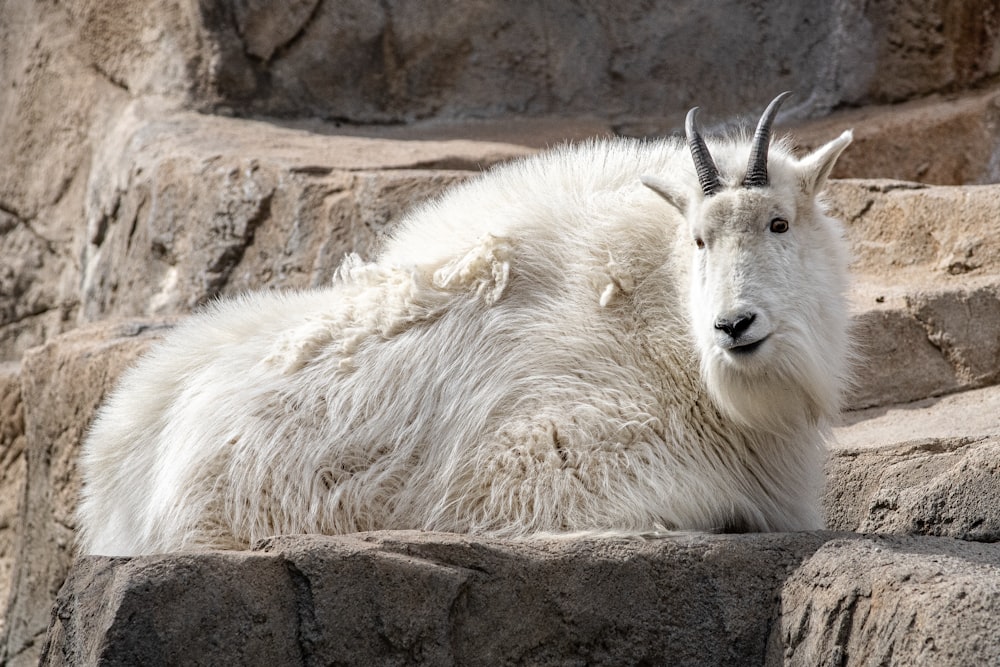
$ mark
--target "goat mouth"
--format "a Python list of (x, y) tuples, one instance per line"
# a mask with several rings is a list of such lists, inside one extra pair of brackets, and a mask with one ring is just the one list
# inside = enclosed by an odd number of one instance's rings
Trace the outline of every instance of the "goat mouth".
[(746, 344), (737, 345), (727, 348), (727, 351), (735, 355), (741, 356), (753, 354), (770, 336), (765, 336), (757, 340)]

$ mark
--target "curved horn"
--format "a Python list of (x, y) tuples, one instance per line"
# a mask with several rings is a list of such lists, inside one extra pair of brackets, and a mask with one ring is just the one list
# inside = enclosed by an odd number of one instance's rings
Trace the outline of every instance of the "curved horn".
[(768, 185), (769, 181), (767, 169), (768, 152), (770, 141), (771, 126), (781, 104), (792, 93), (787, 91), (778, 95), (768, 106), (763, 113), (759, 121), (754, 135), (746, 174), (743, 183), (743, 187), (762, 187)]
[(696, 125), (696, 118), (699, 107), (693, 107), (687, 115), (685, 125), (685, 132), (697, 173), (699, 181), (705, 196), (711, 196), (717, 193), (720, 187), (718, 170), (704, 140), (698, 131)]

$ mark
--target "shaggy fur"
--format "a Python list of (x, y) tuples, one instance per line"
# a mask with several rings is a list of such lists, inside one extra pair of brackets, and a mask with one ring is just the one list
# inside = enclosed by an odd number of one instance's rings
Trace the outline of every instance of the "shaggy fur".
[[(126, 376), (100, 412), (83, 447), (80, 543), (84, 553), (123, 555), (207, 548), (242, 548), (271, 534), (338, 533), (378, 529), (428, 529), (507, 537), (586, 531), (740, 530), (781, 531), (818, 528), (824, 441), (847, 377), (848, 339), (845, 301), (848, 255), (840, 224), (825, 215), (817, 196), (851, 133), (847, 133), (800, 161), (780, 142), (771, 147), (769, 188), (741, 188), (749, 150), (744, 136), (708, 141), (726, 189), (704, 199), (686, 147), (677, 141), (594, 140), (502, 166), (411, 212), (374, 262), (348, 257), (330, 288), (292, 293), (261, 292), (217, 304), (178, 327)], [(717, 318), (743, 309), (759, 313), (748, 335), (767, 337), (753, 352), (737, 353), (720, 346)], [(789, 221), (785, 234), (768, 230), (775, 216)]]

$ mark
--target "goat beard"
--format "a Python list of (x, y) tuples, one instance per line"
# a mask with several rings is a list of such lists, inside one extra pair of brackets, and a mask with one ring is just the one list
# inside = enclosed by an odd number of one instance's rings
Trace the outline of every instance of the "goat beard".
[(773, 356), (770, 362), (743, 366), (730, 363), (720, 351), (702, 357), (701, 374), (709, 395), (721, 413), (739, 424), (758, 430), (786, 437), (806, 429), (826, 431), (840, 408), (840, 393), (823, 374), (829, 370), (821, 368), (805, 355), (789, 355), (785, 349), (782, 354)]

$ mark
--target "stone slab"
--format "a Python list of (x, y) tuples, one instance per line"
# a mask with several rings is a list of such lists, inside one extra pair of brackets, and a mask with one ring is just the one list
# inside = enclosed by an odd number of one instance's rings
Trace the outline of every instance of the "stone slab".
[(917, 183), (886, 180), (845, 179), (830, 182), (827, 189), (827, 199), (831, 213), (845, 223), (855, 257), (854, 269), (863, 281), (882, 281), (888, 291), (882, 295), (887, 298), (893, 296), (891, 289), (894, 285), (963, 286), (981, 277), (1000, 273), (1000, 237), (995, 213), (1000, 202), (1000, 188), (993, 186), (930, 186)]
[(971, 541), (1000, 542), (1000, 436), (968, 437), (958, 436), (951, 438), (923, 439), (903, 444), (871, 449), (842, 449), (834, 452), (827, 466), (827, 491), (824, 500), (825, 516), (828, 528), (863, 532), (946, 536)]
[(836, 445), (827, 464), (828, 489), (824, 501), (827, 524), (830, 529), (879, 533), (937, 535), (982, 542), (1000, 542), (1000, 385), (910, 403), (845, 414), (845, 425), (835, 429)]
[(900, 403), (1000, 382), (1000, 241), (996, 215), (1000, 202), (1000, 188), (993, 186), (931, 186), (896, 181), (848, 179), (829, 183), (828, 198), (832, 214), (844, 221), (854, 254), (855, 285), (852, 296), (860, 355), (857, 388), (847, 405), (852, 409)]
[(847, 128), (853, 128), (855, 138), (850, 147), (839, 159), (832, 174), (834, 178), (889, 179), (939, 185), (959, 185), (997, 183), (1000, 179), (1000, 91), (991, 86), (984, 91), (945, 95), (938, 94), (893, 105), (872, 105), (835, 112), (826, 117), (787, 126), (797, 145), (805, 149), (815, 148)]
[(34, 664), (48, 620), (51, 603), (63, 581), (71, 561), (74, 538), (74, 516), (79, 486), (76, 464), (79, 444), (97, 407), (120, 373), (164, 331), (165, 322), (153, 323), (108, 323), (80, 328), (26, 354), (21, 366), (21, 395), (24, 425), (25, 490), (19, 510), (20, 525), (5, 617), (7, 622), (0, 648), (0, 662), (12, 666)]
[[(6, 606), (21, 529), (21, 516), (26, 478), (24, 423), (24, 407), (21, 398), (21, 388), (20, 365), (0, 363), (0, 610)], [(0, 613), (0, 637), (5, 635), (5, 617)]]
[(83, 245), (81, 319), (88, 321), (117, 316), (150, 316), (188, 312), (216, 296), (263, 288), (300, 288), (327, 283), (346, 252), (369, 255), (401, 214), (476, 170), (532, 152), (524, 146), (462, 140), (426, 141), (328, 135), (256, 121), (207, 117), (185, 112), (167, 112), (138, 103), (125, 113), (98, 153), (92, 172), (87, 203), (87, 233)]
[[(74, 567), (54, 611), (52, 631), (40, 664), (175, 664), (193, 659), (200, 664), (271, 665), (276, 656), (290, 656), (295, 664), (448, 664), (621, 665), (635, 664), (718, 665), (763, 664), (770, 628), (778, 612), (777, 592), (791, 570), (823, 542), (821, 535), (695, 536), (653, 541), (621, 539), (502, 542), (445, 534), (402, 532), (330, 537), (306, 536), (279, 538), (261, 544), (257, 553), (208, 554), (119, 559), (85, 557)], [(243, 647), (266, 644), (259, 656)]]
[(1000, 436), (1000, 384), (986, 387), (902, 404), (896, 404), (844, 413), (842, 425), (835, 429), (835, 447), (854, 450), (961, 437), (977, 440), (987, 436)]
[(787, 535), (685, 536), (654, 540), (603, 538), (502, 542), (445, 534), (401, 531), (332, 537), (302, 536), (266, 540), (253, 552), (186, 554), (120, 559), (86, 557), (77, 562), (60, 594), (41, 658), (42, 665), (211, 664), (331, 664), (736, 665), (989, 664), (1000, 656), (1000, 646), (994, 641), (1000, 602), (1000, 547), (944, 539), (816, 533)]
[(1000, 619), (1000, 547), (945, 539), (879, 536), (851, 536), (828, 541), (789, 577), (781, 592), (781, 657), (770, 662), (791, 667), (823, 665), (915, 665), (928, 666), (991, 665), (1000, 663), (1000, 644), (997, 640)]

